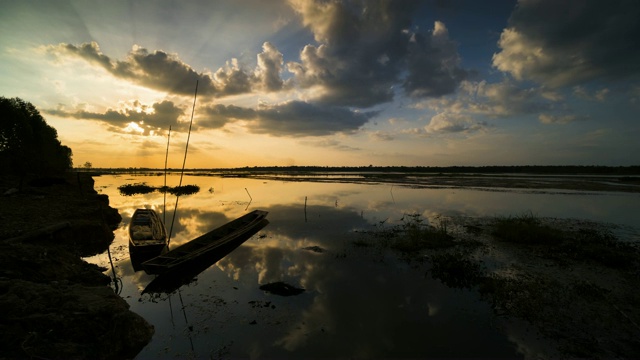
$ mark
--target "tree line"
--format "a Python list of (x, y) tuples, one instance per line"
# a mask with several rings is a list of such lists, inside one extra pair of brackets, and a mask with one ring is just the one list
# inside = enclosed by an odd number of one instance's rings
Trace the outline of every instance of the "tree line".
[(19, 98), (12, 98), (0, 97), (0, 174), (4, 175), (8, 174), (20, 176), (21, 180), (27, 175), (44, 176), (53, 176), (58, 175), (72, 168), (72, 150), (59, 141), (56, 129), (48, 125), (34, 105)]

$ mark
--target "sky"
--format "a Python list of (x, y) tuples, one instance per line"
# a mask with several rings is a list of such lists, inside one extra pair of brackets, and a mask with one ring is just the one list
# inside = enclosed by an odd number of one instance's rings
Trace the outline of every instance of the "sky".
[(400, 0), (343, 1), (323, 0), (188, 0), (126, 1), (0, 0), (0, 96), (30, 101), (57, 131), (59, 140), (73, 150), (74, 167), (90, 162), (93, 167), (163, 167), (168, 144), (168, 167), (181, 168), (188, 139), (187, 168), (219, 168), (265, 166), (353, 166), (640, 165), (640, 0), (440, 0), (422, 1)]

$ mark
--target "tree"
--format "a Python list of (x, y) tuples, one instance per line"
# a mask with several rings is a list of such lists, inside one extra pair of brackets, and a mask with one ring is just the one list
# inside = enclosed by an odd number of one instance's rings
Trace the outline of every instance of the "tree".
[(88, 171), (91, 170), (92, 166), (92, 163), (90, 162), (84, 162), (86, 163), (82, 166)]
[(70, 148), (61, 144), (57, 137), (56, 129), (48, 125), (35, 107), (30, 103), (18, 98), (10, 98), (0, 97), (0, 173), (8, 173), (17, 174), (23, 177), (28, 173), (42, 176), (59, 174), (71, 168), (72, 164), (72, 152)]

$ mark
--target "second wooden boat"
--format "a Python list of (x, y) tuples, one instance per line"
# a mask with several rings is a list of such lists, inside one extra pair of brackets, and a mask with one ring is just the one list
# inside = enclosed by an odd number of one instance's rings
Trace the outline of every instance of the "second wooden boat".
[(143, 253), (154, 254), (159, 255), (167, 244), (167, 235), (166, 230), (162, 221), (155, 211), (151, 209), (136, 209), (131, 219), (129, 227), (129, 252), (134, 254)]
[(260, 210), (255, 210), (228, 223), (178, 247), (166, 253), (142, 263), (142, 266), (147, 274), (164, 274), (174, 270), (194, 261), (228, 245), (233, 243), (239, 239), (246, 240), (245, 235), (252, 232), (255, 228), (265, 226), (265, 222), (268, 212)]

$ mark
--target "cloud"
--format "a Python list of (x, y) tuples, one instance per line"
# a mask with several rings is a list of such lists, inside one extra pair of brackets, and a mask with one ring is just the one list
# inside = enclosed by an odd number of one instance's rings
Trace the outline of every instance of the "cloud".
[(258, 61), (255, 76), (262, 89), (266, 91), (280, 91), (283, 87), (284, 83), (281, 77), (281, 74), (283, 70), (283, 54), (278, 51), (275, 46), (268, 42), (263, 43), (263, 52), (257, 55), (257, 59)]
[(335, 149), (340, 151), (344, 151), (353, 152), (360, 151), (363, 149), (343, 144), (336, 140), (332, 139), (325, 139), (310, 141), (301, 141), (300, 144), (307, 145), (325, 149), (330, 148)]
[(250, 122), (248, 129), (253, 132), (278, 136), (321, 136), (339, 133), (351, 133), (356, 131), (378, 112), (359, 112), (340, 107), (321, 106), (300, 101), (288, 101), (283, 103), (274, 105), (262, 104), (256, 109), (245, 108), (232, 105), (225, 105), (219, 104), (211, 106), (205, 108), (205, 119), (198, 121), (197, 126), (204, 128), (220, 128), (229, 122), (244, 121)]
[(140, 46), (134, 46), (124, 61), (112, 59), (101, 52), (99, 45), (95, 42), (76, 45), (63, 43), (49, 46), (45, 50), (59, 58), (76, 57), (103, 68), (117, 78), (121, 78), (143, 86), (177, 95), (194, 95), (196, 80), (198, 84), (198, 93), (205, 96), (222, 97), (239, 94), (249, 93), (253, 91), (277, 91), (283, 88), (283, 82), (280, 76), (283, 66), (282, 55), (274, 46), (267, 42), (263, 43), (263, 52), (257, 55), (258, 59), (258, 67), (253, 71), (243, 69), (235, 58), (230, 60), (213, 74), (199, 73), (181, 60), (177, 54), (171, 54), (158, 50), (152, 52)]
[(583, 86), (576, 86), (573, 88), (573, 92), (577, 97), (585, 100), (602, 102), (606, 100), (606, 96), (609, 94), (610, 90), (607, 88), (603, 88), (592, 93), (591, 93)]
[(553, 110), (556, 101), (563, 98), (540, 87), (523, 88), (508, 80), (497, 83), (489, 83), (483, 80), (479, 82), (463, 81), (455, 98), (449, 98), (433, 99), (426, 102), (427, 107), (433, 110), (455, 114), (464, 114), (485, 115), (491, 117), (506, 117), (525, 114), (534, 114)]
[(228, 105), (216, 104), (218, 105), (207, 106), (202, 109), (205, 113), (204, 118), (200, 117), (198, 120), (196, 125), (200, 128), (217, 129), (224, 127), (227, 123), (231, 123), (242, 120), (247, 121), (255, 120), (257, 116), (257, 112), (253, 109), (241, 107), (233, 105)]
[(300, 62), (287, 62), (287, 70), (294, 74), (295, 83), (300, 87), (316, 89), (315, 102), (333, 105), (367, 107), (393, 100), (393, 86), (401, 85), (407, 93), (415, 97), (436, 96), (452, 93), (460, 81), (466, 77), (466, 71), (460, 68), (455, 44), (449, 40), (447, 30), (443, 23), (437, 21), (433, 30), (426, 35), (411, 31), (413, 14), (418, 6), (417, 1), (374, 1), (362, 2), (352, 1), (338, 2), (291, 0), (290, 4), (300, 16), (304, 26), (310, 29), (317, 44), (306, 45), (300, 53)]
[(578, 84), (586, 81), (603, 78), (612, 79), (622, 79), (640, 74), (640, 26), (638, 22), (640, 15), (640, 2), (635, 1), (615, 0), (605, 2), (596, 0), (559, 1), (551, 0), (520, 0), (509, 20), (509, 25), (502, 33), (498, 44), (502, 51), (493, 55), (493, 66), (502, 71), (509, 73), (518, 80), (532, 80), (550, 87), (558, 87)]
[(567, 124), (576, 121), (585, 119), (584, 117), (580, 117), (576, 115), (558, 115), (544, 114), (540, 114), (538, 117), (539, 121), (544, 124)]
[(435, 97), (453, 93), (461, 82), (467, 78), (467, 71), (459, 67), (461, 60), (457, 52), (456, 44), (448, 38), (448, 31), (444, 23), (436, 21), (430, 36), (423, 36), (418, 33), (413, 34), (409, 43), (408, 68), (409, 74), (402, 85), (409, 95), (416, 97), (423, 97), (430, 96)]
[[(455, 98), (449, 97), (438, 99), (432, 99), (418, 106), (425, 107), (437, 112), (425, 129), (426, 133), (447, 133), (479, 131), (488, 127), (486, 122), (473, 120), (479, 116), (484, 116), (494, 118), (511, 118), (526, 115), (536, 115), (542, 124), (566, 124), (588, 118), (588, 116), (570, 113), (571, 109), (563, 101), (565, 97), (555, 91), (550, 91), (544, 87), (537, 87), (525, 88), (517, 86), (512, 80), (505, 80), (499, 83), (475, 82), (463, 81)], [(608, 93), (607, 89), (597, 90), (591, 96), (584, 88), (576, 87), (574, 93), (582, 97), (589, 96), (590, 99), (602, 99)]]
[(105, 70), (115, 77), (143, 86), (175, 95), (192, 96), (197, 82), (199, 95), (220, 98), (234, 95), (279, 92), (297, 88), (299, 98), (316, 104), (365, 108), (391, 101), (400, 89), (413, 98), (440, 97), (455, 92), (460, 82), (467, 78), (467, 71), (461, 68), (456, 43), (450, 39), (448, 30), (443, 22), (435, 21), (432, 29), (420, 32), (412, 21), (422, 3), (416, 0), (398, 1), (383, 0), (359, 1), (289, 0), (288, 4), (300, 20), (300, 24), (311, 32), (316, 42), (305, 45), (299, 53), (299, 60), (285, 62), (283, 54), (271, 42), (264, 42), (261, 51), (256, 56), (256, 65), (252, 69), (235, 59), (230, 59), (213, 71), (198, 72), (176, 54), (158, 50), (152, 51), (135, 44), (123, 59), (115, 59), (102, 52), (97, 42), (78, 44), (62, 43), (45, 47), (46, 51), (61, 59), (74, 58), (83, 60)]
[(369, 134), (370, 138), (377, 141), (391, 141), (395, 139), (395, 138), (394, 134), (388, 132), (378, 131), (374, 131)]
[(108, 125), (110, 130), (116, 132), (121, 132), (144, 135), (152, 135), (160, 131), (165, 131), (171, 126), (177, 129), (184, 128), (184, 123), (180, 123), (179, 119), (184, 113), (184, 109), (167, 100), (157, 103), (153, 103), (151, 106), (145, 105), (136, 100), (127, 104), (122, 104), (121, 109), (116, 110), (112, 109), (108, 109), (103, 112), (92, 112), (79, 108), (71, 110), (67, 110), (62, 106), (56, 109), (44, 109), (43, 112), (47, 114), (63, 117), (87, 120), (96, 120)]
[(471, 116), (462, 114), (440, 113), (431, 118), (430, 123), (424, 128), (427, 133), (460, 133), (462, 132), (467, 133), (481, 130), (486, 127), (486, 123), (475, 121)]

